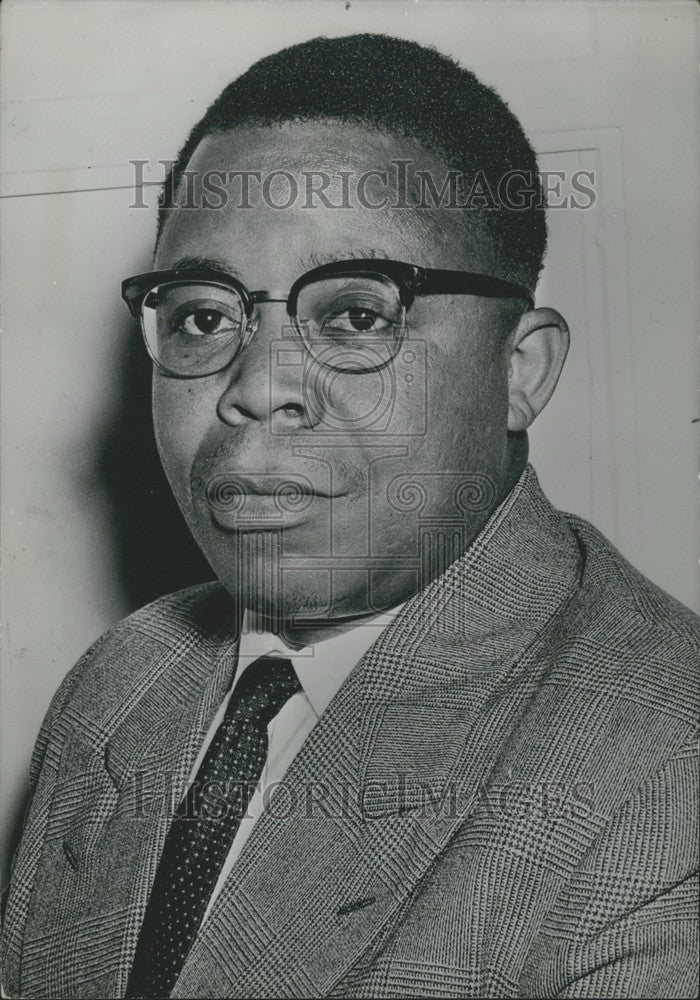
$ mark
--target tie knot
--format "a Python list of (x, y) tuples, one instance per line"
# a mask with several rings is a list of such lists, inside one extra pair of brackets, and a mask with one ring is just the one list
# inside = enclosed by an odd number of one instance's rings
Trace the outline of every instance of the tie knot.
[(246, 712), (259, 719), (265, 724), (269, 723), (288, 699), (301, 690), (301, 686), (291, 661), (287, 658), (272, 656), (262, 656), (248, 665), (241, 675), (234, 691), (234, 698), (240, 706), (244, 703)]

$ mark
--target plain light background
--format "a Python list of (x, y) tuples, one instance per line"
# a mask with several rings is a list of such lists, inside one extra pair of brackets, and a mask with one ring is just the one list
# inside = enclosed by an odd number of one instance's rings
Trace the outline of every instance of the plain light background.
[[(587, 212), (551, 212), (550, 250), (537, 301), (559, 307), (572, 325), (572, 352), (555, 398), (531, 434), (533, 462), (552, 501), (593, 520), (640, 570), (691, 607), (697, 607), (696, 423), (697, 416), (698, 220), (697, 16), (694, 2), (454, 2), (443, 0), (380, 2), (234, 2), (5, 0), (2, 11), (2, 380), (3, 535), (2, 816), (3, 871), (26, 784), (29, 753), (52, 694), (77, 657), (104, 629), (143, 602), (204, 572), (163, 494), (144, 417), (146, 400), (140, 342), (119, 300), (119, 280), (149, 266), (154, 210), (134, 208), (132, 159), (172, 159), (189, 130), (223, 86), (261, 56), (312, 35), (380, 31), (429, 43), (454, 56), (499, 90), (528, 131), (545, 169), (594, 169), (597, 204)], [(143, 195), (153, 207), (157, 190), (149, 185)]]

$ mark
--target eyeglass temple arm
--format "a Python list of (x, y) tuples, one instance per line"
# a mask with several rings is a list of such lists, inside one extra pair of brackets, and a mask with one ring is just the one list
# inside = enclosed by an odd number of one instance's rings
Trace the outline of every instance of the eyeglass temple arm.
[(416, 295), (462, 293), (493, 298), (523, 298), (528, 302), (529, 308), (534, 308), (534, 292), (525, 286), (489, 275), (471, 272), (440, 270), (423, 270), (416, 291)]

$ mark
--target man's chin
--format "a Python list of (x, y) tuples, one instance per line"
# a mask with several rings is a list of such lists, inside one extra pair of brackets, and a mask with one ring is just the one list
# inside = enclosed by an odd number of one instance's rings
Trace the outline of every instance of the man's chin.
[(292, 546), (287, 532), (252, 528), (246, 531), (238, 531), (212, 537), (212, 532), (208, 531), (200, 544), (214, 572), (241, 609), (247, 609), (273, 621), (289, 619), (299, 616), (319, 618), (332, 613), (332, 589), (329, 571), (318, 568), (318, 557), (309, 554), (307, 546)]
[(311, 521), (291, 529), (271, 530), (263, 526), (250, 525), (247, 530), (226, 531), (211, 523), (197, 525), (194, 534), (217, 577), (234, 598), (239, 608), (247, 609), (275, 622), (305, 620), (323, 622), (364, 617), (395, 607), (421, 588), (420, 574), (417, 565), (406, 566), (406, 559), (393, 559), (390, 553), (378, 566), (376, 557), (363, 560), (359, 554), (365, 546), (350, 523), (336, 524), (336, 537), (333, 545), (318, 521)]
[(292, 579), (285, 578), (281, 586), (270, 586), (268, 578), (254, 580), (237, 577), (230, 579), (221, 579), (222, 583), (235, 599), (237, 605), (243, 610), (253, 613), (261, 619), (260, 626), (268, 631), (278, 631), (282, 623), (311, 622), (323, 623), (336, 616), (336, 611), (330, 600), (329, 588), (309, 581), (292, 574)]

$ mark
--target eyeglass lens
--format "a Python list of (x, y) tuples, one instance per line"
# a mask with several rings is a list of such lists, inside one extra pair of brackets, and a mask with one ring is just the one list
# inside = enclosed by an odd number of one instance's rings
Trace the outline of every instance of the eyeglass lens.
[(216, 371), (228, 364), (239, 348), (245, 327), (246, 318), (242, 301), (236, 291), (228, 287), (213, 284), (171, 283), (154, 288), (145, 297), (141, 312), (143, 333), (151, 357), (164, 369), (174, 374), (189, 375), (202, 375)]
[(402, 338), (405, 319), (398, 288), (389, 278), (375, 274), (348, 274), (311, 281), (302, 287), (297, 298), (296, 311), (298, 328), (312, 356), (325, 365), (343, 371), (367, 371), (384, 366), (394, 357)]

